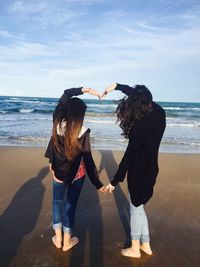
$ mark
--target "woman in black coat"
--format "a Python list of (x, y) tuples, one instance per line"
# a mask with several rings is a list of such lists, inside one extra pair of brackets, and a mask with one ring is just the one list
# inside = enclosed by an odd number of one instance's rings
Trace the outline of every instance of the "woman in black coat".
[(153, 195), (153, 189), (159, 169), (158, 168), (158, 156), (159, 146), (165, 129), (166, 123), (165, 111), (157, 104), (152, 101), (152, 93), (143, 85), (137, 85), (134, 87), (130, 87), (126, 85), (121, 85), (115, 83), (106, 89), (102, 97), (114, 90), (119, 90), (128, 96), (128, 97), (121, 100), (116, 111), (118, 122), (123, 131), (123, 135), (130, 140), (129, 141), (126, 151), (119, 165), (119, 167), (113, 179), (107, 187), (111, 194), (118, 182), (123, 182), (127, 173), (128, 190), (130, 195), (130, 219), (132, 247), (122, 250), (122, 255), (137, 258), (141, 258), (140, 249), (150, 255), (152, 254), (150, 243), (148, 224), (147, 218), (144, 209), (144, 204), (146, 204)]

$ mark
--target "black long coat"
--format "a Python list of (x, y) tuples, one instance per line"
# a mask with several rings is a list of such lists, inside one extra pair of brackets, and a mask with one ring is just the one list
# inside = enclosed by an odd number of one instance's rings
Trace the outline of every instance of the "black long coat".
[[(128, 191), (129, 190), (131, 201), (136, 207), (147, 202), (153, 195), (153, 189), (159, 169), (158, 166), (158, 156), (159, 146), (165, 129), (166, 123), (166, 119), (165, 112), (159, 105), (152, 101), (152, 111), (147, 114), (132, 127), (129, 134), (129, 142), (125, 153), (119, 165), (119, 167), (111, 183), (114, 186), (116, 186), (118, 182), (122, 182), (125, 178), (127, 172)], [(119, 90), (128, 95), (130, 95), (133, 88), (123, 85), (118, 84), (116, 89)]]

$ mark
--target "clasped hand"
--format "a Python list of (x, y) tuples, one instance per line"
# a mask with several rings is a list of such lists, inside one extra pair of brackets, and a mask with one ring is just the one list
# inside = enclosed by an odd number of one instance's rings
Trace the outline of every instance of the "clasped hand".
[(118, 84), (114, 83), (113, 84), (109, 86), (104, 90), (103, 94), (101, 94), (95, 90), (91, 88), (83, 88), (82, 91), (84, 93), (88, 93), (94, 96), (96, 96), (101, 100), (109, 93), (114, 90), (115, 90), (115, 89), (117, 85)]
[(106, 186), (101, 187), (98, 191), (102, 193), (106, 193), (108, 190), (111, 195), (112, 191), (114, 191), (115, 187), (111, 185), (113, 184), (110, 183)]

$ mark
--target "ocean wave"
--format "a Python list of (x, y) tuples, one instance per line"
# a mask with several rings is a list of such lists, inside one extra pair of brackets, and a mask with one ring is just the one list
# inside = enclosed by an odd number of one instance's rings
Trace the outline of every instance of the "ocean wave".
[(169, 118), (173, 118), (178, 119), (176, 118), (180, 118), (184, 119), (182, 118), (193, 119), (200, 119), (200, 115), (198, 111), (198, 114), (196, 111), (196, 115), (194, 112), (189, 113), (189, 111), (187, 114), (187, 112), (179, 114), (174, 112), (166, 112), (166, 117)]
[(196, 142), (190, 142), (182, 141), (168, 140), (164, 140), (160, 143), (166, 145), (177, 145), (181, 146), (179, 145), (190, 146), (195, 146), (200, 147), (200, 143)]
[(17, 104), (15, 103), (22, 104), (20, 103), (33, 104), (46, 104), (48, 103), (37, 100), (33, 101), (35, 100), (25, 100), (13, 99), (11, 100), (5, 99), (1, 101), (4, 102), (9, 103), (13, 103)]
[(20, 100), (20, 98), (18, 97), (12, 97), (9, 99), (14, 100)]
[(115, 104), (89, 104), (91, 103), (87, 104), (88, 108), (92, 107), (97, 108), (106, 108), (113, 107), (117, 107), (117, 105)]
[(97, 120), (85, 119), (86, 124), (87, 123), (91, 123), (104, 124), (115, 124), (115, 122), (114, 121), (110, 121), (106, 120), (108, 121), (102, 120)]
[(190, 111), (200, 111), (200, 107), (186, 107), (188, 108), (184, 107), (162, 107), (166, 110), (172, 110), (179, 111), (177, 110), (183, 111), (187, 111), (185, 110)]
[(174, 127), (200, 127), (200, 123), (167, 123), (167, 126)]
[(0, 113), (6, 114), (7, 113), (39, 113), (43, 114), (45, 113), (49, 114), (47, 113), (52, 114), (54, 110), (55, 109), (49, 110), (44, 110), (36, 109), (20, 108), (10, 108), (12, 109), (1, 110)]
[(117, 117), (111, 112), (109, 112), (105, 113), (107, 112), (101, 113), (87, 111), (86, 114), (87, 117), (96, 117), (94, 118), (103, 117), (113, 117), (111, 118)]
[(43, 113), (52, 114), (54, 111), (54, 109), (50, 110), (45, 110), (35, 109), (31, 112), (34, 113), (38, 113), (45, 114)]
[(48, 143), (49, 139), (45, 138), (35, 137), (15, 137), (11, 136), (7, 137), (1, 137), (0, 135), (0, 145), (3, 146), (17, 146), (38, 147), (46, 147)]
[(19, 109), (20, 113), (32, 113), (34, 110), (35, 109)]
[(0, 136), (1, 141), (2, 140), (19, 141), (25, 141), (35, 143), (33, 142), (37, 142), (46, 141), (50, 139), (48, 138), (40, 137), (30, 136)]
[[(19, 102), (24, 101), (32, 101), (32, 102), (36, 101), (40, 101), (40, 98), (32, 97), (11, 97), (7, 99), (9, 100), (7, 101), (12, 100), (18, 100)], [(6, 100), (5, 98), (4, 101)]]
[(3, 110), (0, 112), (7, 113), (20, 113), (20, 109), (18, 108), (12, 108), (10, 109)]
[(52, 117), (51, 116), (49, 117), (50, 116), (46, 117), (35, 117), (29, 118), (31, 117), (24, 118), (26, 117), (20, 118), (18, 117), (17, 119), (16, 116), (12, 117), (0, 116), (0, 121), (8, 123), (6, 122), (16, 122), (16, 121), (18, 122), (29, 121), (29, 122), (34, 120), (35, 121), (44, 121), (42, 120), (48, 121), (52, 121)]
[(117, 144), (118, 142), (127, 143), (129, 142), (124, 138), (118, 139), (120, 138), (115, 139), (111, 138), (104, 137), (106, 138), (100, 137), (94, 137), (93, 135), (92, 140), (97, 141), (99, 141), (112, 142)]
[[(30, 108), (18, 108), (14, 107), (16, 108), (10, 108), (2, 110), (0, 110), (0, 113), (40, 113), (42, 114), (47, 113), (52, 114), (54, 111), (54, 107), (51, 108), (53, 109), (46, 109)], [(87, 110), (86, 115), (98, 117), (105, 116), (109, 114), (110, 115), (114, 114), (112, 113), (114, 112), (103, 112), (99, 110), (95, 111), (91, 110)], [(50, 105), (49, 107), (51, 107)]]
[(35, 137), (29, 136), (25, 137), (27, 136), (9, 136), (8, 139), (24, 140), (30, 141), (32, 141), (36, 140), (34, 141), (39, 140), (45, 140), (48, 138), (39, 137)]

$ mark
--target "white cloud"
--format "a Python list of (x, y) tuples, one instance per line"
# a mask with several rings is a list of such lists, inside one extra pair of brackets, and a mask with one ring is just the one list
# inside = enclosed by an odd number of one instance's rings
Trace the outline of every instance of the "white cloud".
[(41, 12), (45, 11), (48, 7), (47, 3), (42, 1), (38, 2), (37, 1), (33, 2), (29, 1), (30, 2), (24, 1), (13, 1), (9, 7), (9, 11), (11, 14), (24, 15), (32, 15)]
[(48, 46), (43, 44), (30, 42), (21, 41), (17, 41), (10, 45), (11, 46), (4, 45), (0, 45), (0, 55), (1, 61), (5, 60), (5, 62), (8, 61), (12, 64), (12, 62), (24, 60), (34, 60), (34, 57), (54, 56), (58, 53), (50, 47), (52, 46)]
[[(70, 1), (37, 1), (39, 0), (33, 1), (28, 1), (16, 0), (18, 1), (13, 1), (8, 8), (8, 12), (11, 16), (15, 16), (18, 21), (30, 21), (28, 22), (34, 21), (35, 24), (38, 25), (43, 28), (61, 25), (62, 24), (72, 19), (73, 18), (77, 18), (83, 14), (82, 12), (78, 12), (78, 10), (73, 10), (70, 6)], [(33, 27), (33, 24), (28, 26)], [(26, 24), (25, 27), (23, 28), (26, 28)]]
[(15, 36), (9, 32), (5, 30), (0, 30), (0, 37), (5, 38), (15, 38)]

